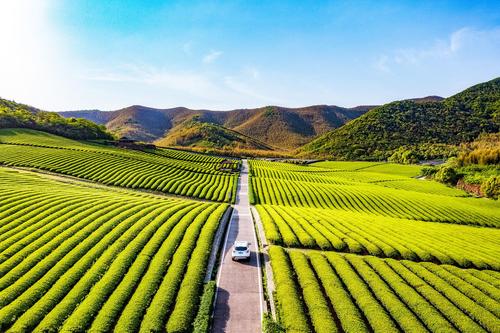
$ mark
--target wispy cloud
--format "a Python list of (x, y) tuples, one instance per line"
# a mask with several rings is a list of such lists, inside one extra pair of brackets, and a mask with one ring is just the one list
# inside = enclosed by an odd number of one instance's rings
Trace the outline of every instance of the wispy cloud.
[(206, 64), (212, 63), (217, 60), (221, 55), (222, 57), (223, 52), (215, 50), (212, 50), (202, 58), (202, 62)]
[[(255, 67), (245, 67), (232, 75), (219, 75), (211, 73), (188, 71), (173, 71), (166, 68), (162, 68), (141, 64), (126, 63), (112, 68), (90, 70), (84, 78), (87, 80), (105, 83), (111, 83), (115, 86), (120, 83), (131, 84), (135, 87), (152, 91), (162, 90), (165, 95), (173, 95), (189, 100), (202, 100), (206, 103), (211, 103), (222, 104), (223, 102), (241, 100), (250, 101), (254, 104), (274, 103), (279, 104), (283, 102), (262, 94), (258, 90), (257, 84), (260, 73)], [(211, 106), (207, 104), (203, 107)]]
[(195, 72), (183, 71), (170, 71), (168, 69), (145, 65), (129, 64), (124, 64), (112, 70), (94, 70), (85, 77), (89, 80), (107, 82), (137, 83), (150, 85), (167, 89), (179, 91), (191, 94), (195, 96), (204, 97), (218, 89), (206, 76)]
[(264, 95), (255, 90), (252, 86), (245, 82), (246, 81), (236, 77), (229, 76), (224, 77), (224, 82), (225, 86), (232, 90), (232, 91), (244, 96), (249, 97), (260, 102), (264, 103), (283, 104), (283, 101)]
[(500, 28), (496, 28), (491, 30), (478, 30), (468, 27), (464, 27), (453, 32), (446, 40), (438, 39), (428, 47), (424, 48), (407, 48), (397, 49), (387, 53), (379, 55), (372, 66), (379, 71), (384, 72), (390, 72), (396, 65), (418, 65), (426, 61), (438, 59), (447, 59), (458, 55), (464, 50), (473, 48), (480, 44), (500, 43)]
[(243, 68), (243, 73), (248, 77), (254, 80), (256, 80), (260, 78), (261, 74), (259, 70), (255, 67), (252, 67), (248, 66)]
[(389, 72), (390, 70), (388, 66), (389, 57), (388, 56), (384, 54), (384, 55), (379, 56), (374, 65), (374, 67), (378, 70), (382, 72)]
[(182, 47), (183, 52), (187, 55), (190, 56), (192, 55), (192, 42), (190, 41), (185, 43), (184, 43)]

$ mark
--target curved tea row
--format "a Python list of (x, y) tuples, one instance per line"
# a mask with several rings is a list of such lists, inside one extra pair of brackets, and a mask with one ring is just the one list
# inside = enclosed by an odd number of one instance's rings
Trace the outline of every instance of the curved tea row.
[(342, 255), (331, 252), (319, 252), (313, 251), (304, 253), (299, 250), (285, 250), (274, 245), (269, 251), (276, 284), (276, 294), (280, 307), (280, 316), (282, 324), (287, 332), (318, 332), (323, 333), (345, 332), (349, 333), (374, 332), (496, 332), (500, 324), (500, 274), (494, 271), (482, 271), (471, 269), (459, 269), (453, 266), (375, 258), (370, 256)]

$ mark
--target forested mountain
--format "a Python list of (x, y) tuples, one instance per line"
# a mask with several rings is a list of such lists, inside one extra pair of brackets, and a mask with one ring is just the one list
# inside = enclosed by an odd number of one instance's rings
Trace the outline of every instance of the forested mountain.
[(107, 132), (104, 126), (97, 125), (89, 120), (73, 118), (65, 118), (53, 112), (42, 111), (36, 108), (23, 104), (18, 103), (0, 98), (0, 128), (27, 128), (39, 130), (75, 139), (87, 140), (90, 139), (109, 139), (113, 137)]
[(500, 117), (500, 77), (488, 82), (476, 85), (451, 97), (438, 101), (431, 99), (427, 101), (421, 101), (408, 100), (393, 102), (373, 109), (358, 118), (339, 128), (327, 133), (307, 144), (300, 149), (301, 154), (308, 154), (340, 159), (378, 159), (389, 158), (397, 148), (418, 149), (418, 145), (441, 144), (456, 144), (472, 141), (482, 133), (494, 133), (499, 131)]
[(354, 108), (345, 108), (334, 106), (321, 105), (299, 108), (288, 108), (273, 106), (251, 109), (242, 109), (227, 111), (194, 110), (181, 107), (168, 109), (156, 109), (137, 105), (114, 111), (107, 112), (99, 110), (59, 112), (65, 117), (81, 117), (106, 126), (108, 130), (120, 136), (125, 136), (144, 141), (155, 141), (169, 135), (169, 131), (178, 125), (194, 118), (199, 122), (212, 123), (241, 133), (266, 144), (281, 148), (290, 149), (296, 148), (308, 142), (314, 138), (330, 130), (341, 126), (348, 121), (361, 115), (373, 107), (369, 106), (362, 106)]

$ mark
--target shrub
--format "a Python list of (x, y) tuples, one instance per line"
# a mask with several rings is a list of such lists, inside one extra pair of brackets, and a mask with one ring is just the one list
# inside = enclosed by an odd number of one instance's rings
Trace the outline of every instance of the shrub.
[(500, 176), (492, 176), (482, 183), (481, 188), (482, 193), (487, 197), (498, 199), (498, 198), (500, 194)]
[(285, 329), (277, 322), (273, 320), (272, 316), (268, 312), (264, 314), (263, 318), (262, 327), (263, 333), (285, 333)]
[(436, 180), (443, 183), (451, 184), (455, 184), (458, 180), (459, 176), (454, 168), (446, 165), (439, 168), (435, 175), (435, 180)]
[(435, 175), (438, 170), (436, 167), (430, 166), (426, 166), (421, 169), (421, 175), (423, 176), (430, 177)]

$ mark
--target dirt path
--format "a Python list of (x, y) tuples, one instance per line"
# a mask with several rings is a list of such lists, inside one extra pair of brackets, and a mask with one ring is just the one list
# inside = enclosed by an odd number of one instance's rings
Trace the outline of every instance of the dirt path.
[[(260, 264), (256, 251), (258, 246), (248, 198), (248, 163), (244, 159), (237, 192), (237, 198), (226, 236), (217, 282), (218, 287), (216, 297), (212, 332), (236, 332), (240, 333), (249, 332), (261, 332), (261, 325), (264, 302), (262, 292)], [(251, 259), (247, 262), (234, 262), (230, 259), (233, 243), (237, 240), (243, 240), (251, 242)]]

